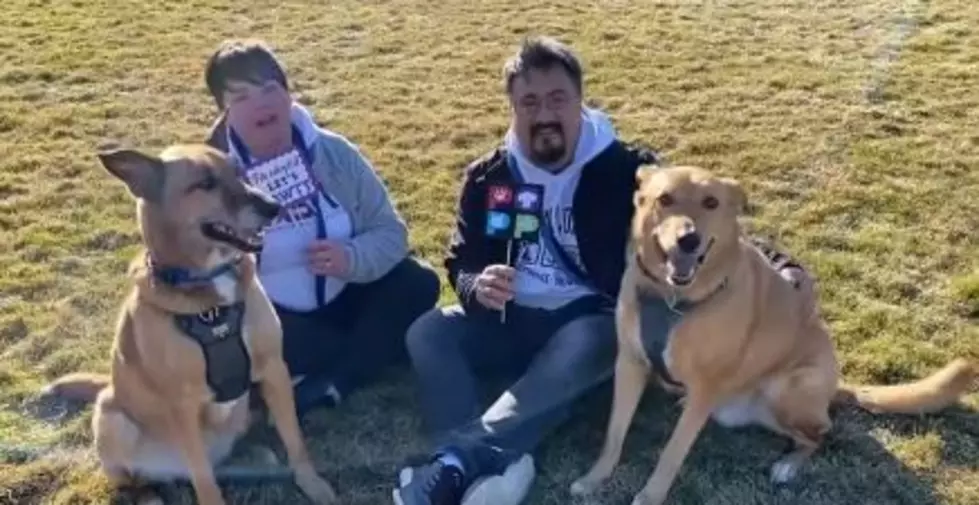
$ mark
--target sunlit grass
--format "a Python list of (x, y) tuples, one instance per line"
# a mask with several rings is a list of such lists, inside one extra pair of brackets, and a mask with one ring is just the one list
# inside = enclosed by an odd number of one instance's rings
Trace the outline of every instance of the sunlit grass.
[[(623, 137), (660, 148), (669, 161), (700, 164), (743, 181), (756, 211), (748, 221), (754, 231), (774, 236), (815, 272), (847, 380), (892, 382), (922, 376), (958, 354), (979, 358), (979, 94), (979, 8), (966, 1), (826, 1), (656, 2), (617, 0), (531, 4), (509, 0), (276, 2), (7, 0), (1, 12), (0, 63), (0, 445), (88, 448), (88, 412), (64, 426), (42, 425), (22, 412), (43, 380), (73, 369), (105, 370), (117, 303), (127, 287), (122, 273), (138, 242), (131, 201), (92, 156), (96, 144), (109, 138), (153, 151), (173, 142), (201, 140), (216, 113), (203, 85), (202, 68), (208, 53), (225, 36), (260, 36), (278, 47), (299, 97), (324, 124), (357, 142), (380, 171), (410, 226), (412, 244), (424, 258), (440, 265), (463, 166), (499, 141), (507, 122), (499, 69), (524, 33), (547, 33), (572, 43), (585, 62), (588, 100), (610, 111)], [(798, 485), (781, 491), (768, 485), (767, 469), (785, 446), (779, 438), (754, 430), (732, 433), (710, 426), (695, 446), (672, 493), (675, 503), (966, 504), (979, 502), (979, 438), (975, 412), (957, 410), (924, 418), (873, 418), (851, 411), (836, 412), (837, 428)], [(386, 504), (401, 459), (424, 448), (410, 375), (401, 372), (305, 425), (315, 458), (349, 503)], [(529, 504), (568, 504), (567, 485), (589, 466), (601, 446), (609, 400), (607, 389), (580, 406), (580, 415), (537, 453), (538, 478)], [(110, 489), (90, 464), (67, 472), (67, 463), (0, 461), (0, 503), (104, 503)], [(626, 454), (602, 503), (627, 503), (649, 475), (679, 413), (666, 395), (650, 393), (627, 441)], [(274, 503), (296, 498), (291, 487), (233, 488), (235, 503)], [(183, 488), (174, 496), (186, 504), (192, 495)]]

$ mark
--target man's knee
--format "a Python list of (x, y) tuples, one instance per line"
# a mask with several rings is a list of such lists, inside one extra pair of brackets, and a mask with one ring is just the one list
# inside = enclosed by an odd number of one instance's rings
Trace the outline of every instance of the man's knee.
[(583, 316), (569, 322), (557, 330), (548, 343), (550, 361), (562, 364), (567, 373), (592, 375), (610, 373), (613, 369), (616, 350), (616, 342), (614, 316), (609, 314)]
[(585, 354), (592, 354), (597, 351), (612, 348), (616, 346), (615, 333), (615, 322), (613, 314), (591, 314), (578, 317), (561, 326), (553, 335), (552, 339), (561, 341), (563, 347)]
[(406, 333), (406, 347), (413, 362), (417, 363), (429, 359), (433, 356), (444, 352), (453, 345), (453, 341), (457, 338), (458, 328), (461, 322), (460, 318), (464, 317), (456, 307), (437, 307), (427, 311), (417, 318), (409, 327)]

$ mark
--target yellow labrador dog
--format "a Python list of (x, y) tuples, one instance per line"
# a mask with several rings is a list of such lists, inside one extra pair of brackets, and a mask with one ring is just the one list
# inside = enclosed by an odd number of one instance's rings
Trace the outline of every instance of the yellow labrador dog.
[(286, 450), (297, 486), (317, 504), (335, 503), (334, 489), (316, 473), (306, 449), (295, 412), (290, 377), (282, 357), (281, 328), (276, 314), (256, 276), (252, 253), (261, 250), (261, 230), (279, 213), (279, 206), (270, 197), (242, 183), (229, 159), (216, 149), (199, 145), (176, 145), (155, 156), (131, 149), (106, 149), (97, 154), (104, 168), (125, 183), (136, 201), (138, 223), (145, 249), (130, 266), (132, 290), (121, 304), (112, 351), (110, 375), (70, 374), (47, 385), (45, 393), (95, 402), (93, 424), (96, 451), (106, 474), (117, 487), (138, 487), (150, 481), (188, 478), (201, 505), (219, 505), (225, 502), (214, 477), (213, 466), (226, 458), (249, 424), (249, 393), (252, 382), (258, 385)]
[(627, 266), (617, 306), (618, 351), (614, 382), (614, 398), (604, 446), (594, 466), (571, 486), (572, 494), (588, 494), (609, 478), (619, 460), (625, 436), (650, 375), (684, 393), (683, 412), (646, 485), (636, 497), (632, 505), (659, 505), (663, 503), (687, 454), (709, 417), (727, 427), (758, 424), (792, 439), (796, 449), (774, 464), (771, 476), (775, 482), (789, 481), (817, 448), (832, 425), (828, 412), (831, 402), (853, 402), (873, 412), (912, 413), (938, 410), (954, 402), (966, 392), (977, 375), (975, 366), (959, 358), (930, 377), (915, 383), (893, 386), (846, 387), (839, 384), (839, 369), (829, 331), (820, 318), (815, 295), (784, 280), (759, 250), (741, 232), (737, 218), (746, 201), (738, 182), (715, 176), (702, 168), (681, 166), (640, 172), (634, 203), (636, 207)]

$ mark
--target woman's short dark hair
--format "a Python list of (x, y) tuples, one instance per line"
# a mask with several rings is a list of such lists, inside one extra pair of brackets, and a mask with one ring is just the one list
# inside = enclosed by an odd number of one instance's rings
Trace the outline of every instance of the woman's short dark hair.
[(512, 91), (513, 83), (517, 76), (525, 77), (530, 70), (549, 70), (557, 66), (564, 70), (575, 86), (577, 91), (581, 94), (583, 85), (583, 71), (580, 61), (572, 49), (567, 45), (554, 38), (545, 36), (532, 36), (524, 39), (516, 53), (504, 63), (503, 73), (505, 90), (508, 94)]
[(268, 45), (264, 41), (253, 39), (244, 40), (230, 40), (222, 42), (208, 60), (205, 69), (205, 80), (209, 91), (219, 108), (224, 109), (223, 96), (229, 81), (241, 81), (256, 84), (260, 84), (269, 80), (275, 80), (288, 91), (288, 81), (283, 66)]

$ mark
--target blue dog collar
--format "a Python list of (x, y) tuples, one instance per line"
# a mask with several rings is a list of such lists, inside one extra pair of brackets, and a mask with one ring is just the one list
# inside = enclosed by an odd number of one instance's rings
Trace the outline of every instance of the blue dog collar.
[(231, 261), (218, 266), (210, 270), (204, 271), (196, 271), (181, 267), (165, 267), (157, 265), (147, 254), (147, 266), (153, 278), (164, 284), (168, 285), (175, 288), (197, 286), (210, 283), (220, 276), (233, 271), (242, 258), (239, 256)]

